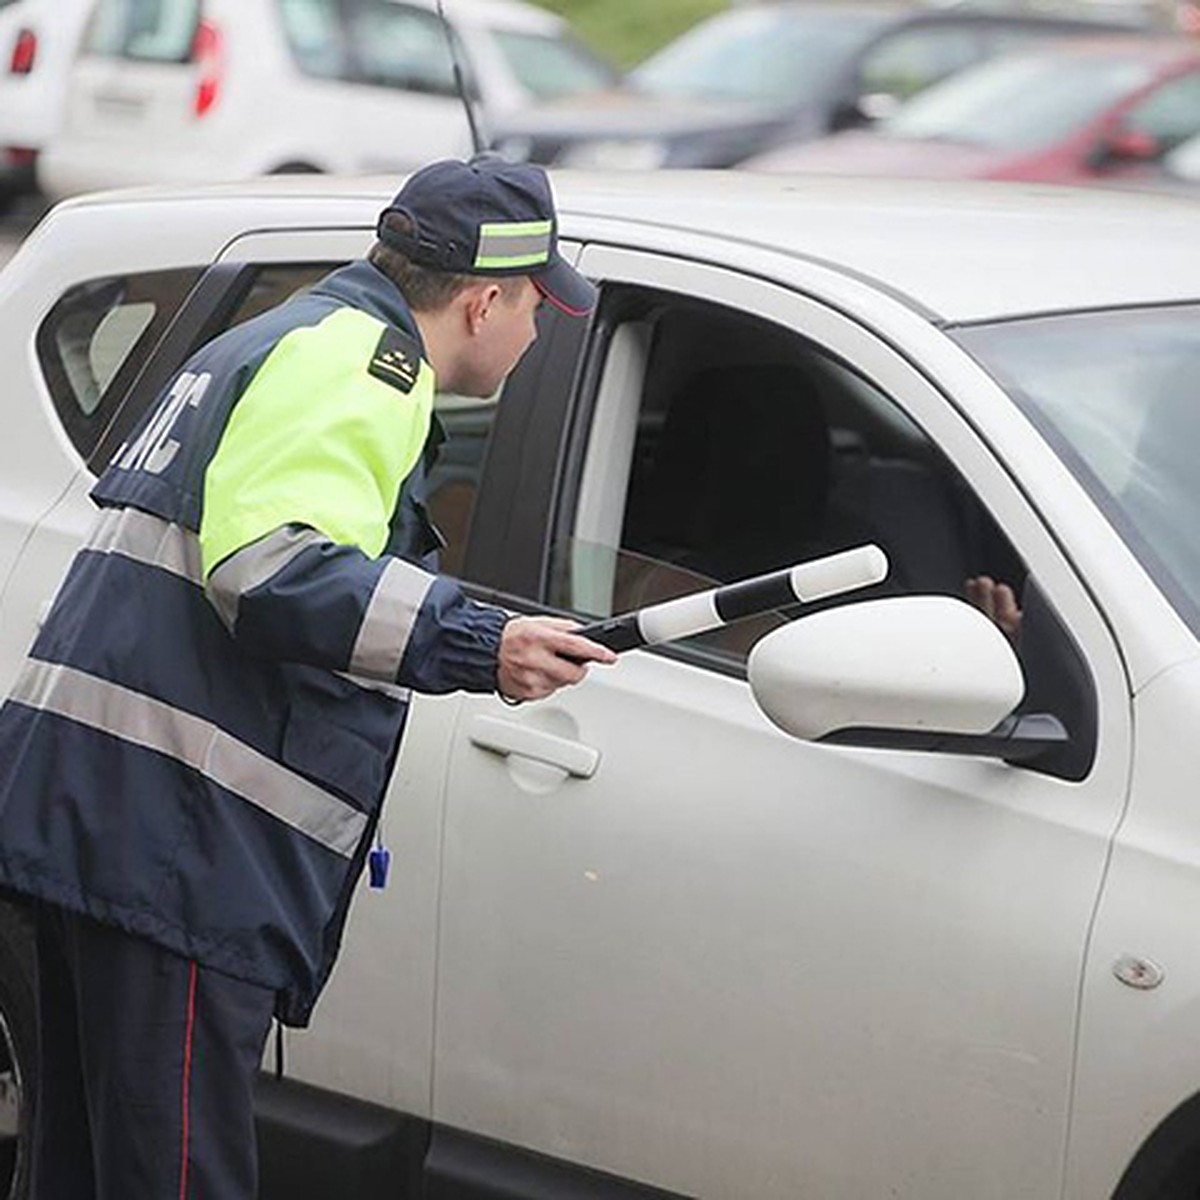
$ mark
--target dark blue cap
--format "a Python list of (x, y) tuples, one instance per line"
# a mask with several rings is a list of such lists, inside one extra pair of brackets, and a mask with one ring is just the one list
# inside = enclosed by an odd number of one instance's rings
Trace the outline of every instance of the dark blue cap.
[[(468, 161), (445, 160), (432, 163), (413, 174), (378, 220), (378, 239), (406, 255), (412, 262), (432, 270), (483, 276), (529, 275), (546, 298), (569, 315), (585, 315), (596, 301), (596, 288), (559, 255), (557, 221), (548, 175), (538, 166), (511, 163), (493, 154), (482, 154)], [(392, 211), (406, 215), (414, 225), (410, 234), (385, 227), (385, 219)]]

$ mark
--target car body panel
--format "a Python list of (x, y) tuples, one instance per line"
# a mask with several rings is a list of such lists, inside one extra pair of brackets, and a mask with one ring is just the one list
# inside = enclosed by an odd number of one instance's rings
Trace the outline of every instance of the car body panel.
[[(1070, 1200), (1110, 1193), (1113, 1183), (1137, 1150), (1137, 1134), (1117, 1115), (1130, 1101), (1131, 1082), (1137, 1080), (1137, 1103), (1150, 1127), (1194, 1094), (1200, 1065), (1200, 1050), (1194, 1036), (1200, 1014), (1193, 914), (1199, 901), (1200, 832), (1192, 786), (1199, 766), (1193, 733), (1198, 715), (1195, 689), (1200, 677), (1200, 661), (1194, 658), (1154, 678), (1134, 699), (1134, 719), (1138, 748), (1131, 785), (1135, 797), (1116, 843), (1105, 894), (1098, 912), (1084, 985), (1071, 1165), (1065, 1196)], [(1113, 971), (1120, 960), (1132, 957), (1162, 971), (1162, 982), (1145, 992), (1122, 985)]]

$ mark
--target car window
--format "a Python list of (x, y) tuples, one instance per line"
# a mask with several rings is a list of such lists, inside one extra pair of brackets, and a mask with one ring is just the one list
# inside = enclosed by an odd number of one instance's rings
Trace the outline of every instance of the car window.
[(86, 52), (94, 55), (163, 62), (185, 62), (190, 59), (200, 18), (200, 0), (99, 0), (90, 20), (83, 44)]
[(1121, 122), (1126, 129), (1150, 135), (1165, 151), (1178, 146), (1200, 130), (1200, 72), (1192, 72), (1181, 77), (1168, 81), (1132, 108)]
[(346, 78), (350, 73), (349, 49), (344, 30), (339, 0), (277, 0), (281, 20), (288, 46), (298, 67), (307, 74), (325, 78)]
[[(606, 292), (605, 305), (635, 305), (635, 312), (614, 323), (572, 526), (553, 548), (549, 602), (589, 618), (602, 618), (871, 542), (885, 548), (892, 572), (878, 593), (915, 592), (963, 596), (967, 580), (985, 573), (1021, 594), (1026, 568), (980, 504), (922, 431), (876, 385), (799, 337), (764, 321), (679, 298), (630, 294), (621, 289)], [(758, 636), (796, 614), (780, 611), (692, 639), (687, 643), (706, 661), (740, 664)]]
[(889, 18), (884, 14), (861, 9), (840, 13), (788, 5), (738, 9), (706, 21), (674, 41), (631, 72), (630, 81), (634, 89), (668, 97), (725, 99), (776, 105), (797, 104), (818, 94), (835, 78), (854, 51), (869, 40), (875, 30)]
[(72, 443), (85, 459), (92, 453), (134, 379), (202, 272), (196, 268), (107, 277), (77, 284), (61, 297), (40, 325), (36, 338), (38, 361), (57, 413)]
[(492, 37), (512, 73), (533, 98), (543, 100), (609, 86), (616, 78), (615, 72), (585, 48), (571, 39), (511, 30), (493, 30)]
[(976, 355), (994, 370), (1091, 494), (1193, 631), (1200, 635), (1200, 479), (1195, 468), (1195, 448), (1200, 437), (1200, 406), (1196, 402), (1196, 382), (1200, 377), (1200, 308), (1184, 307), (1067, 315), (964, 329), (957, 336)]
[(860, 93), (865, 94), (879, 93), (906, 98), (983, 57), (985, 48), (976, 31), (959, 27), (907, 28), (883, 39), (864, 56), (860, 73)]
[(988, 62), (930, 88), (877, 127), (886, 135), (903, 138), (936, 139), (1005, 150), (1024, 150), (1052, 144), (1150, 82), (1155, 71), (1140, 55), (1066, 55), (1045, 51)]
[(353, 0), (349, 20), (351, 48), (357, 64), (357, 75), (365, 82), (437, 95), (457, 95), (452, 58), (446, 28), (435, 13), (386, 0)]

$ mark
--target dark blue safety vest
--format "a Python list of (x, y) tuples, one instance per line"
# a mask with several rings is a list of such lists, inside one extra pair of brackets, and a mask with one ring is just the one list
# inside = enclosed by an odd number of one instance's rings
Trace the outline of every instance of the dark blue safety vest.
[(118, 926), (220, 971), (277, 990), (277, 1015), (289, 1024), (304, 1024), (334, 962), (352, 892), (369, 850), (406, 713), (408, 691), (493, 690), (503, 612), (468, 601), (454, 582), (420, 568), (434, 546), (421, 504), (433, 385), (414, 321), (398, 290), (373, 266), (362, 261), (334, 273), (310, 292), (223, 334), (196, 353), (119, 451), (91, 494), (102, 509), (94, 532), (75, 558), (0, 718), (0, 885)]

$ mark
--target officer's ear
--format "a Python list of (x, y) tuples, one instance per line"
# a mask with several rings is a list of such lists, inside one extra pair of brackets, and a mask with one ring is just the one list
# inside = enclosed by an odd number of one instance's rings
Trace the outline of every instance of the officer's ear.
[(463, 305), (463, 310), (468, 330), (473, 335), (478, 335), (487, 325), (504, 291), (498, 282), (491, 280), (482, 280), (468, 285), (460, 295)]

